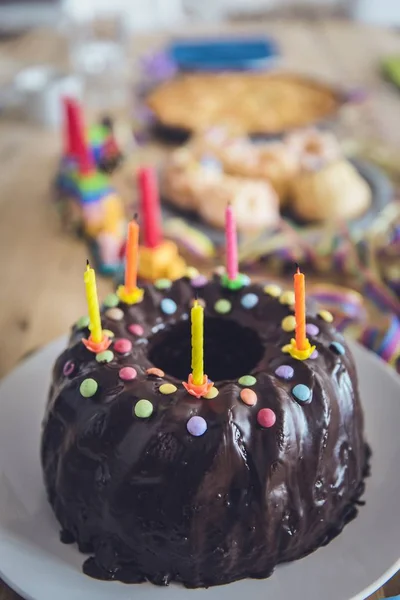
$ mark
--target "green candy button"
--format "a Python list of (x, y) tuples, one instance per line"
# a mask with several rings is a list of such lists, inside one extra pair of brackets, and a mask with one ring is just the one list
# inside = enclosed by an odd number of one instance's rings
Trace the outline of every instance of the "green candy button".
[(108, 308), (112, 308), (117, 307), (119, 303), (119, 299), (117, 295), (113, 293), (109, 293), (104, 300), (104, 306)]
[(106, 350), (97, 354), (96, 355), (96, 361), (100, 363), (108, 363), (112, 361), (114, 357), (114, 353), (110, 350)]
[(215, 303), (214, 308), (217, 313), (222, 314), (226, 314), (230, 312), (232, 307), (231, 302), (228, 300), (224, 299), (220, 299)]
[(98, 389), (98, 384), (94, 379), (90, 378), (83, 380), (80, 386), (80, 392), (83, 397), (87, 398), (91, 397), (95, 395)]
[(150, 417), (153, 412), (153, 407), (152, 403), (148, 400), (146, 399), (142, 399), (137, 402), (137, 403), (134, 408), (134, 412), (137, 417), (140, 418), (146, 418)]
[(159, 290), (166, 290), (171, 288), (172, 284), (171, 280), (170, 280), (166, 278), (161, 278), (157, 280), (156, 280), (154, 284), (155, 288)]
[(255, 385), (256, 381), (257, 381), (255, 377), (250, 375), (247, 375), (240, 377), (238, 381), (239, 384), (246, 387)]
[(89, 326), (90, 322), (90, 320), (88, 316), (81, 316), (76, 323), (76, 327), (79, 329), (83, 329)]

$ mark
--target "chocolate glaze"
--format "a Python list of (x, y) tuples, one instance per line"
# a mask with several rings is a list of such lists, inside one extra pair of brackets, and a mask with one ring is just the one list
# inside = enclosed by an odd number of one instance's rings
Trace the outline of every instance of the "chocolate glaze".
[[(48, 498), (63, 529), (63, 541), (75, 541), (81, 551), (92, 555), (83, 566), (86, 574), (102, 579), (115, 579), (130, 583), (147, 580), (162, 586), (175, 579), (190, 588), (223, 584), (246, 577), (262, 578), (269, 577), (277, 563), (297, 559), (331, 540), (355, 514), (368, 462), (354, 361), (343, 337), (311, 308), (307, 321), (318, 325), (320, 332), (312, 341), (319, 352), (318, 358), (299, 362), (280, 350), (293, 336), (281, 329), (281, 320), (293, 311), (255, 285), (233, 292), (222, 288), (217, 276), (197, 293), (206, 302), (205, 315), (210, 341), (205, 350), (206, 373), (218, 377), (218, 355), (225, 354), (220, 361), (220, 371), (232, 377), (215, 382), (220, 394), (211, 400), (193, 398), (181, 386), (181, 372), (187, 377), (189, 341), (189, 311), (194, 292), (190, 279), (181, 279), (165, 292), (146, 286), (143, 302), (135, 306), (120, 305), (125, 318), (115, 322), (103, 312), (103, 327), (133, 342), (133, 350), (126, 356), (115, 355), (111, 363), (100, 365), (80, 341), (89, 334), (88, 329), (73, 328), (68, 348), (57, 358), (43, 429), (41, 453)], [(240, 399), (239, 376), (249, 374), (248, 367), (257, 380), (253, 388), (258, 398), (256, 406), (246, 406)], [(187, 432), (186, 423), (193, 414), (203, 416), (209, 427), (202, 437), (194, 437)], [(290, 391), (299, 382), (312, 389), (312, 403), (300, 406)], [(155, 410), (149, 419), (137, 419), (132, 408), (141, 397), (151, 401)], [(276, 413), (276, 425), (264, 430), (256, 423), (259, 409), (270, 408)], [(92, 399), (80, 396), (79, 385), (90, 376), (100, 385)], [(274, 375), (275, 369), (284, 363), (294, 367), (294, 378), (287, 382)], [(213, 306), (220, 297), (232, 300), (232, 312), (223, 316), (216, 313)], [(160, 301), (167, 296), (178, 304), (174, 315), (162, 315)], [(257, 306), (248, 311), (239, 300), (250, 291), (260, 296)], [(121, 366), (134, 366), (138, 376), (127, 383), (118, 377)], [(150, 366), (173, 369), (162, 379), (145, 373)], [(173, 395), (163, 395), (157, 390), (164, 381), (173, 383), (179, 388)], [(223, 340), (232, 329), (222, 322), (232, 321), (241, 326), (229, 341), (231, 351)], [(345, 356), (338, 356), (329, 346), (335, 339), (346, 347)], [(127, 328), (135, 322), (143, 326), (144, 335), (136, 338)], [(72, 375), (63, 376), (63, 366), (68, 359), (77, 365)], [(151, 357), (165, 364), (152, 364)], [(181, 367), (182, 357), (186, 356), (186, 366)]]

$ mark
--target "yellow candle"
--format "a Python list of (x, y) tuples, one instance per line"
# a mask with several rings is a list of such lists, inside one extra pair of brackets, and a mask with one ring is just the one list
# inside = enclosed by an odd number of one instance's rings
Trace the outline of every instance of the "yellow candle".
[(204, 311), (202, 306), (196, 300), (191, 310), (191, 332), (192, 354), (192, 361), (191, 365), (192, 369), (192, 376), (194, 385), (199, 385), (203, 384), (204, 374), (204, 359), (203, 355), (204, 339)]
[(84, 279), (90, 324), (89, 325), (89, 329), (91, 333), (91, 340), (95, 343), (99, 343), (102, 341), (103, 337), (97, 291), (95, 275), (95, 271), (90, 266), (88, 261), (84, 275)]

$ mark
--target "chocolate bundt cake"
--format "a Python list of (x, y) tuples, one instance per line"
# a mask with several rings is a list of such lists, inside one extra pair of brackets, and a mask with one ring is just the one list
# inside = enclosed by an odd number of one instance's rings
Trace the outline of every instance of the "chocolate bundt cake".
[[(267, 578), (278, 563), (294, 560), (329, 542), (356, 513), (368, 461), (368, 452), (363, 437), (363, 418), (353, 357), (343, 338), (333, 327), (330, 313), (311, 308), (307, 315), (307, 335), (316, 349), (308, 360), (297, 360), (283, 351), (294, 333), (293, 292), (283, 292), (275, 285), (262, 286), (246, 281), (242, 290), (226, 290), (217, 274), (211, 281), (200, 275), (175, 281), (161, 280), (146, 288), (141, 303), (127, 306), (113, 294), (107, 297), (102, 310), (102, 325), (114, 342), (109, 348), (96, 356), (80, 340), (89, 336), (88, 318), (81, 318), (73, 328), (68, 347), (56, 361), (43, 429), (41, 456), (49, 501), (62, 528), (62, 540), (77, 543), (80, 551), (90, 554), (83, 566), (84, 572), (96, 578), (134, 583), (147, 580), (160, 586), (176, 580), (191, 588), (224, 584), (243, 578)], [(182, 386), (190, 371), (190, 309), (195, 292), (205, 308), (205, 371), (215, 384), (206, 397), (196, 398)]]

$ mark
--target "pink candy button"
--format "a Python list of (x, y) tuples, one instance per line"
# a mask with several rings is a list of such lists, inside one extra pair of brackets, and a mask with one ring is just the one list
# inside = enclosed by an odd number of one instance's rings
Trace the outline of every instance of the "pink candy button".
[(125, 338), (121, 338), (121, 339), (116, 340), (114, 344), (114, 350), (119, 353), (121, 354), (125, 354), (130, 352), (132, 348), (132, 344), (131, 341)]
[(119, 376), (122, 380), (126, 381), (130, 381), (136, 378), (137, 375), (137, 371), (132, 367), (122, 367), (119, 372)]
[(264, 408), (259, 411), (257, 415), (257, 420), (260, 426), (264, 428), (268, 428), (272, 427), (275, 423), (276, 421), (276, 417), (275, 412), (268, 408)]
[(130, 324), (128, 328), (129, 332), (137, 336), (142, 336), (144, 332), (144, 330), (142, 326), (138, 324)]

